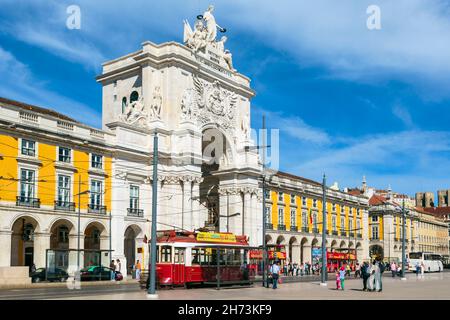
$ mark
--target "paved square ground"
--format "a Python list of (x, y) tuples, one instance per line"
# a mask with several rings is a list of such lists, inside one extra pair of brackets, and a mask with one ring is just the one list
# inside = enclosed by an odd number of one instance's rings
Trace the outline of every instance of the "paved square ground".
[[(229, 289), (218, 290), (209, 288), (195, 289), (188, 289), (162, 290), (158, 291), (159, 299), (180, 300), (212, 300), (216, 299), (225, 300), (241, 300), (300, 299), (325, 300), (341, 299), (350, 300), (354, 299), (359, 300), (363, 299), (388, 300), (396, 299), (405, 300), (417, 299), (432, 300), (450, 300), (450, 273), (443, 273), (425, 274), (424, 278), (419, 278), (414, 274), (407, 274), (407, 281), (403, 281), (399, 278), (383, 277), (383, 292), (362, 292), (362, 280), (356, 279), (351, 279), (346, 281), (346, 287), (344, 291), (335, 289), (335, 281), (329, 281), (327, 287), (321, 285), (317, 282), (302, 282), (281, 284), (277, 290), (265, 288), (257, 284), (253, 287), (249, 288)], [(135, 300), (148, 299), (145, 289), (141, 291), (116, 293), (111, 292), (106, 295), (86, 295), (78, 297), (71, 297), (66, 299), (86, 299), (90, 300), (95, 299), (105, 300), (110, 299), (117, 299), (121, 300), (128, 299)]]

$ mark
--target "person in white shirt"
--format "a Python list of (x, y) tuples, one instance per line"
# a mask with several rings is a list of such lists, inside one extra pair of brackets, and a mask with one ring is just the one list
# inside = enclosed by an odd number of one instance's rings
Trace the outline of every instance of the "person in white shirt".
[(274, 262), (270, 269), (270, 272), (272, 276), (273, 289), (277, 289), (278, 279), (279, 279), (280, 269), (279, 262), (277, 261), (278, 262)]
[(397, 266), (396, 266), (395, 262), (392, 262), (391, 266), (390, 267), (392, 273), (392, 277), (394, 278), (396, 274), (397, 270)]

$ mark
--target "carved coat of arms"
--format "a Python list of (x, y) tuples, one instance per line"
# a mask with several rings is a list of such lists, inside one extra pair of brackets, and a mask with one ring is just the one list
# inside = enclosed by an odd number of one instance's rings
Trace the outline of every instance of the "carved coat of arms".
[(235, 116), (238, 97), (236, 93), (233, 93), (221, 87), (219, 81), (215, 81), (213, 84), (200, 79), (196, 76), (193, 77), (194, 88), (185, 90), (181, 103), (182, 119), (185, 120), (197, 121), (201, 125), (209, 123), (215, 123), (228, 130), (234, 127)]

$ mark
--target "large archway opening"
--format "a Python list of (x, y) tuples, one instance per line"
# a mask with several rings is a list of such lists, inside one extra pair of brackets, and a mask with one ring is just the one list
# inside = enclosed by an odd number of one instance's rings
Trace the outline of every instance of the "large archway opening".
[(84, 266), (89, 266), (100, 265), (102, 261), (101, 253), (100, 248), (101, 250), (101, 237), (105, 235), (106, 231), (105, 227), (101, 224), (96, 222), (91, 222), (86, 228), (84, 234)]
[[(141, 233), (142, 232), (141, 228), (136, 225), (131, 225), (125, 230), (124, 237), (124, 253), (127, 263), (127, 274), (132, 274), (133, 266), (137, 261), (137, 240)], [(141, 265), (144, 261), (140, 261)]]
[(373, 260), (383, 260), (384, 258), (384, 252), (383, 247), (382, 247), (379, 245), (371, 245), (369, 249), (369, 255), (372, 261)]
[[(230, 202), (227, 195), (223, 196), (228, 199), (221, 198), (228, 203), (221, 204), (219, 192), (220, 180), (215, 174), (220, 170), (227, 168), (231, 161), (231, 150), (225, 134), (221, 130), (214, 126), (206, 126), (202, 132), (202, 163), (201, 168), (203, 181), (200, 185), (200, 201), (207, 212), (206, 217), (205, 226), (208, 230), (219, 232), (220, 229), (229, 232), (230, 226), (230, 218), (220, 219), (221, 216), (234, 214), (237, 212), (228, 212)], [(227, 208), (226, 213), (220, 213), (220, 207)], [(226, 225), (221, 226), (222, 223)]]
[(11, 245), (11, 266), (28, 266), (31, 270), (31, 266), (35, 263), (35, 258), (34, 243), (35, 239), (34, 234), (39, 231), (39, 224), (33, 217), (24, 216), (19, 218), (14, 222), (12, 226)]
[[(75, 263), (70, 261), (70, 254), (69, 249), (76, 249), (76, 243), (74, 243), (75, 238), (70, 236), (75, 234), (75, 229), (73, 224), (69, 220), (61, 219), (54, 222), (50, 229), (51, 236), (50, 237), (50, 247), (51, 251), (47, 255), (47, 267), (51, 267), (58, 268), (62, 269), (66, 271), (69, 269), (69, 265)], [(74, 254), (72, 254), (73, 259)]]

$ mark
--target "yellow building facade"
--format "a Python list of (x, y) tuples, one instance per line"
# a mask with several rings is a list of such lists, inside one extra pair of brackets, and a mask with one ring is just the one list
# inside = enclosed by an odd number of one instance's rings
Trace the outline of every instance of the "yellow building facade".
[[(107, 133), (81, 124), (65, 116), (49, 110), (2, 99), (1, 120), (11, 120), (12, 124), (0, 125), (0, 239), (1, 248), (0, 266), (29, 266), (44, 267), (50, 262), (67, 269), (75, 269), (77, 262), (77, 254), (66, 250), (85, 249), (81, 256), (81, 265), (100, 263), (102, 258), (100, 251), (104, 251), (109, 258), (111, 247), (109, 236), (112, 189), (112, 153), (107, 141)], [(78, 224), (80, 228), (78, 235)]]
[[(314, 181), (281, 172), (276, 172), (268, 184), (265, 197), (266, 215), (266, 241), (267, 245), (286, 252), (286, 262), (309, 263), (313, 261), (314, 250), (321, 248), (323, 203), (322, 196), (322, 185)], [(357, 260), (361, 261), (368, 258), (368, 236), (367, 219), (368, 199), (361, 196), (353, 196), (335, 189), (327, 188), (327, 240), (326, 247), (328, 252), (346, 252), (356, 253)]]

